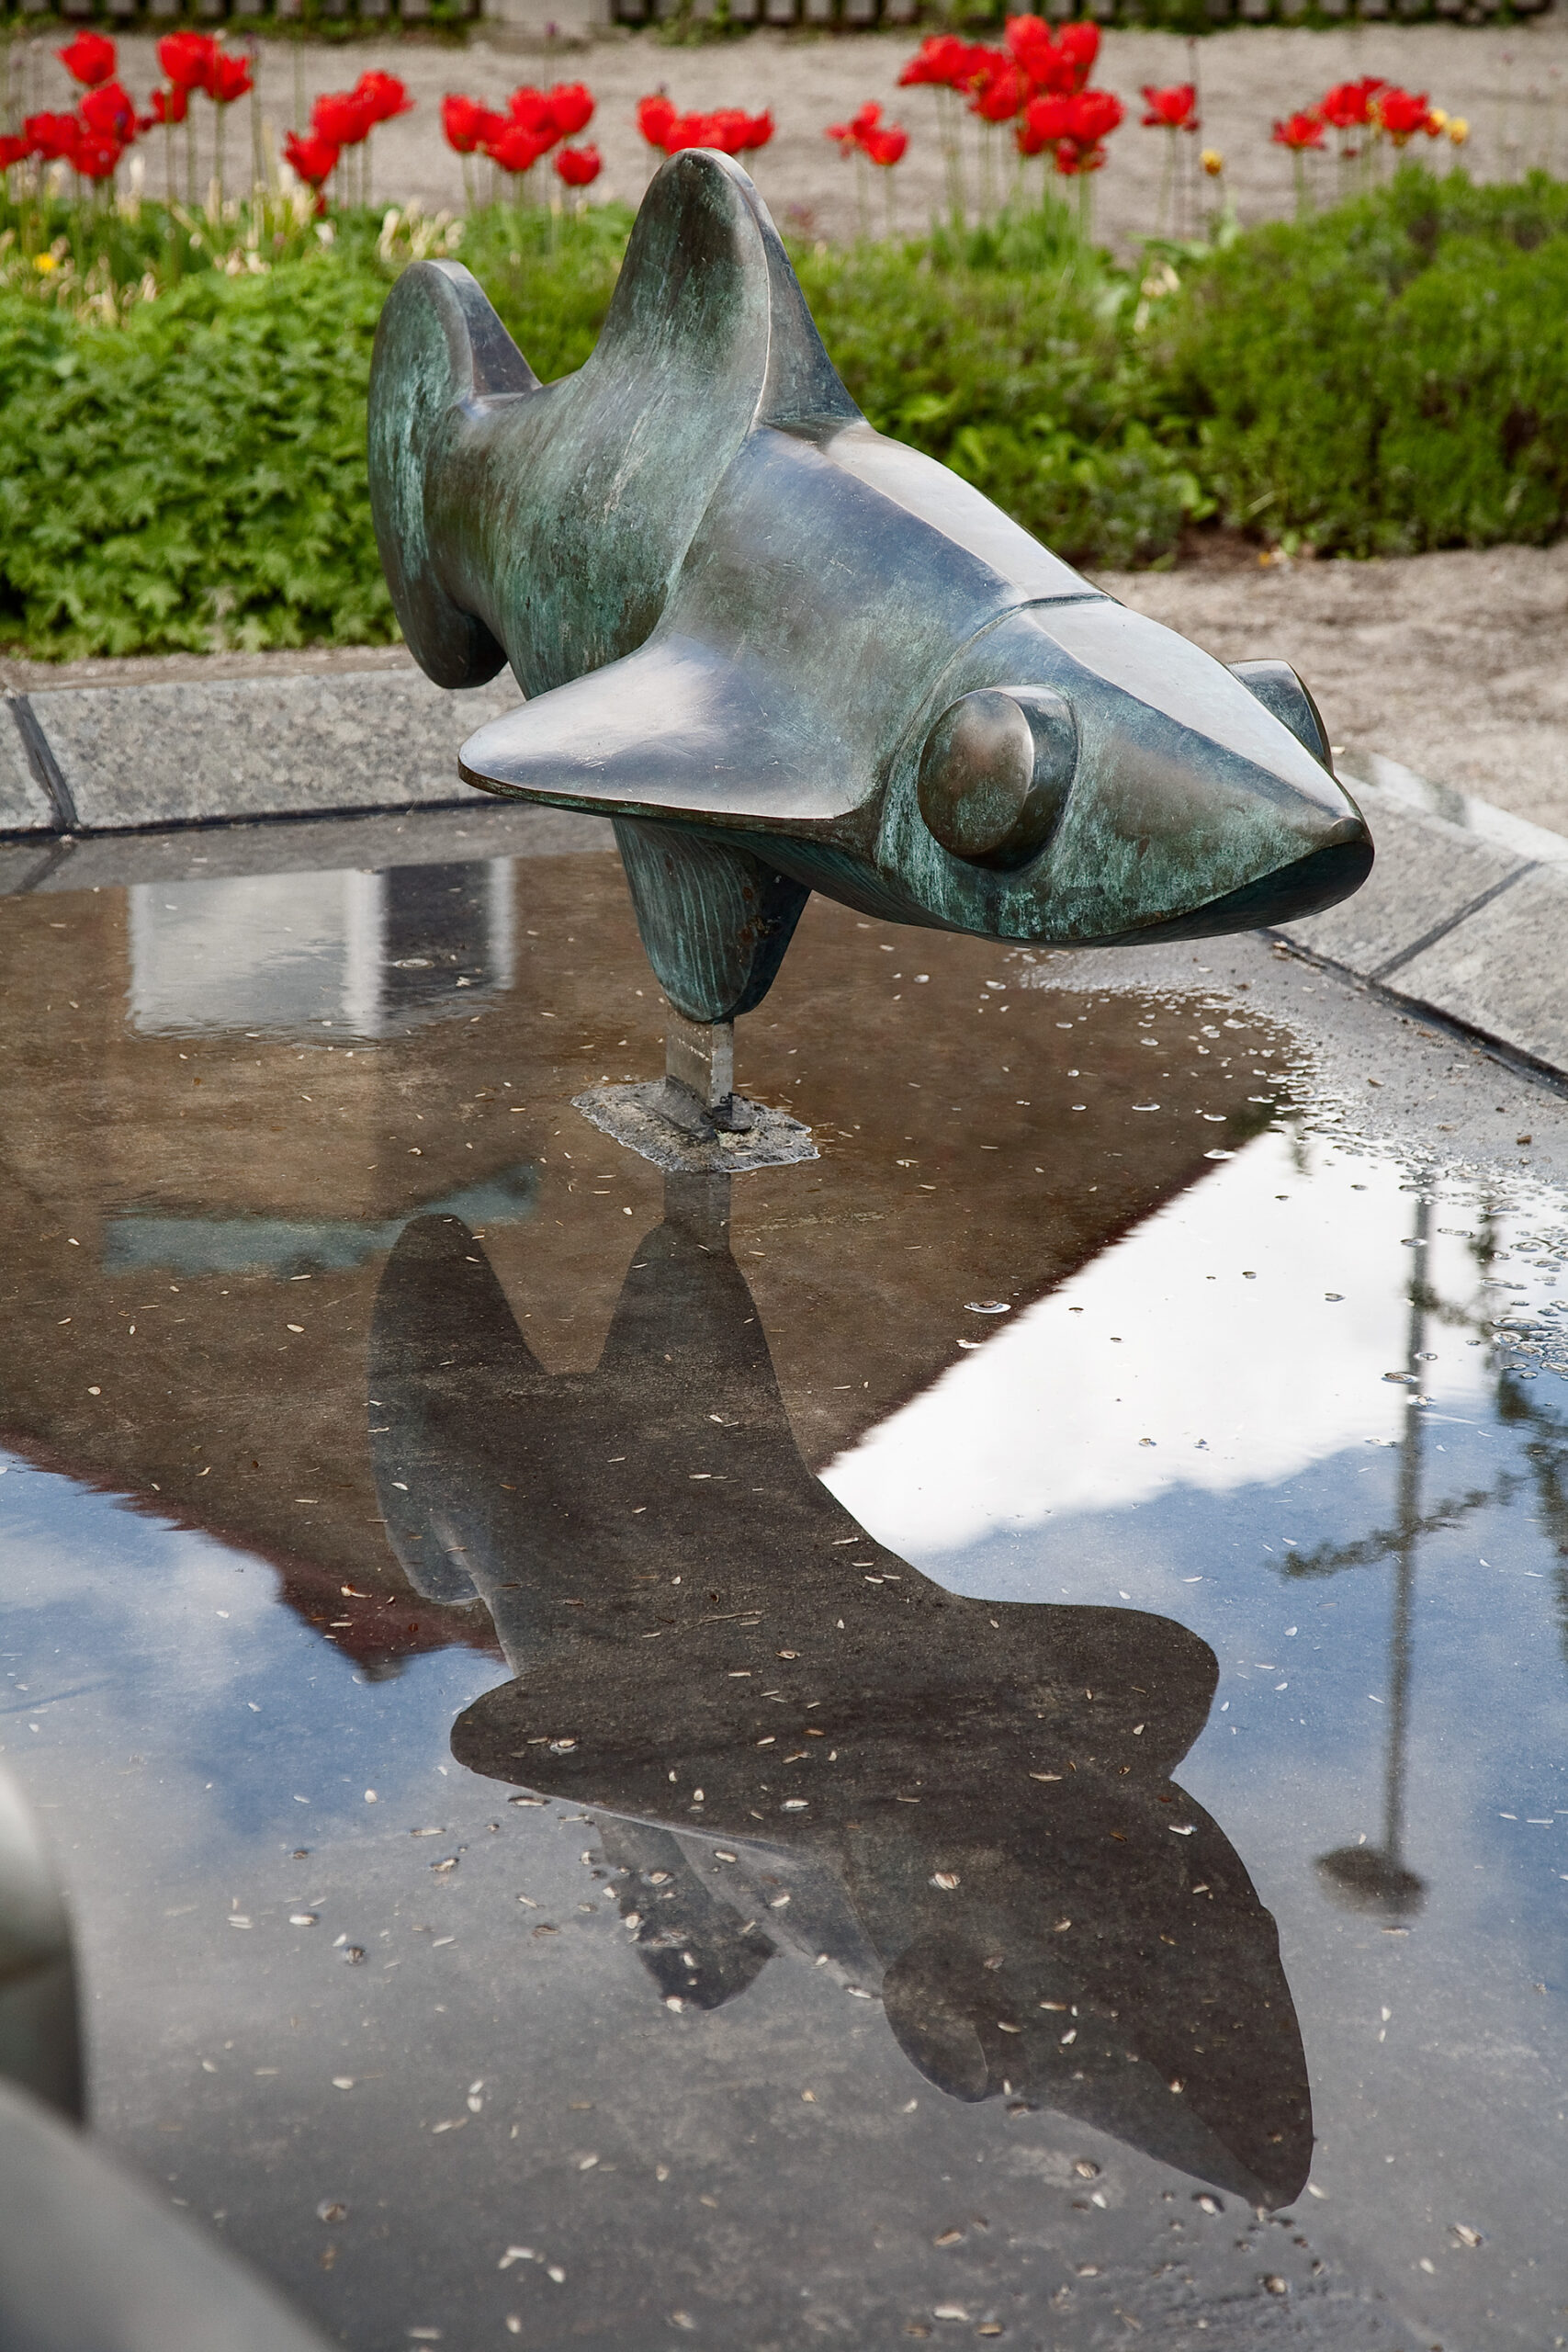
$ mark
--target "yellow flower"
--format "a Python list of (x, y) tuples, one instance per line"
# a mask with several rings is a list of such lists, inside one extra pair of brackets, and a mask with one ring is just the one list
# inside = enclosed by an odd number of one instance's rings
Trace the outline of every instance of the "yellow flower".
[(45, 252), (34, 256), (34, 268), (41, 274), (51, 273), (58, 267), (58, 261), (53, 254)]
[(1450, 119), (1446, 111), (1439, 107), (1429, 108), (1427, 128), (1429, 136), (1438, 136), (1449, 126)]
[(1222, 153), (1216, 149), (1205, 148), (1201, 153), (1200, 160), (1203, 170), (1209, 176), (1218, 176), (1224, 172), (1224, 160)]
[(1470, 128), (1467, 119), (1461, 117), (1455, 117), (1449, 120), (1446, 127), (1449, 139), (1456, 147), (1461, 146), (1467, 141)]

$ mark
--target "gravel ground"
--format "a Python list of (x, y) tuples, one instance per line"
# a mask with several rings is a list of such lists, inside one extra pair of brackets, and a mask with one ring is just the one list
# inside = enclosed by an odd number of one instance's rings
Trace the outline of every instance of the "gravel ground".
[(1291, 661), (1319, 702), (1333, 743), (1344, 746), (1352, 771), (1358, 752), (1380, 752), (1438, 783), (1473, 793), (1537, 823), (1568, 834), (1568, 543), (1546, 550), (1508, 547), (1364, 562), (1197, 564), (1173, 572), (1101, 575), (1100, 582), (1122, 600), (1187, 635), (1225, 662), (1276, 656)]
[[(261, 84), (265, 110), (280, 136), (295, 120), (294, 56), (302, 55), (307, 96), (350, 81), (364, 66), (379, 63), (403, 75), (419, 107), (376, 135), (375, 188), (389, 199), (415, 197), (426, 209), (463, 203), (461, 169), (440, 138), (439, 98), (452, 89), (496, 101), (519, 82), (585, 77), (601, 103), (592, 130), (606, 161), (599, 190), (635, 201), (646, 185), (651, 161), (632, 119), (637, 98), (662, 85), (682, 108), (728, 103), (773, 107), (778, 135), (757, 160), (756, 178), (783, 225), (831, 239), (853, 236), (857, 221), (853, 175), (822, 131), (866, 98), (881, 99), (911, 132), (910, 151), (895, 175), (899, 225), (916, 231), (943, 198), (932, 93), (897, 89), (897, 74), (917, 45), (909, 32), (829, 36), (761, 31), (729, 44), (677, 49), (629, 31), (550, 52), (499, 30), (475, 34), (466, 50), (411, 40), (304, 49), (264, 42)], [(1371, 72), (1419, 90), (1473, 126), (1464, 160), (1482, 177), (1515, 176), (1534, 164), (1568, 168), (1568, 18), (1552, 17), (1503, 31), (1447, 26), (1352, 26), (1333, 32), (1257, 28), (1219, 32), (1192, 46), (1172, 34), (1108, 33), (1097, 81), (1122, 96), (1130, 112), (1093, 190), (1098, 232), (1122, 244), (1157, 227), (1166, 138), (1138, 126), (1140, 86), (1200, 75), (1203, 141), (1224, 153), (1227, 187), (1244, 220), (1288, 212), (1292, 205), (1290, 160), (1268, 137), (1272, 119), (1313, 100), (1329, 83)], [(64, 103), (66, 80), (42, 40), (32, 46), (32, 106)], [(124, 78), (139, 97), (157, 77), (151, 37), (129, 36), (121, 41)], [(231, 172), (247, 142), (240, 120), (230, 138)], [(161, 185), (163, 164), (154, 143), (147, 153), (151, 185)], [(1321, 162), (1321, 194), (1333, 195), (1335, 165)], [(1445, 170), (1453, 150), (1420, 146)], [(1213, 203), (1214, 183), (1202, 182), (1201, 206)]]

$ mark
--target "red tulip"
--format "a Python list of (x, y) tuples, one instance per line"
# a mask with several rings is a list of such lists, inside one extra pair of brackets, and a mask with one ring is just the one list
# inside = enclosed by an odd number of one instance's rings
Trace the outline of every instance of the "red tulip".
[(79, 105), (79, 119), (96, 138), (127, 143), (135, 136), (135, 114), (130, 96), (117, 81), (88, 90)]
[(1027, 80), (1010, 59), (984, 68), (976, 78), (975, 90), (968, 110), (993, 124), (1001, 124), (1021, 115), (1030, 94)]
[(1042, 84), (1054, 64), (1057, 54), (1050, 28), (1041, 17), (1025, 15), (1006, 19), (1004, 33), (1006, 46), (1015, 63), (1033, 84)]
[(70, 74), (78, 83), (91, 88), (111, 80), (117, 70), (117, 49), (113, 40), (95, 31), (83, 30), (57, 54)]
[(252, 62), (246, 58), (219, 50), (214, 56), (211, 73), (206, 86), (209, 96), (220, 106), (229, 106), (253, 89)]
[(1084, 89), (1098, 57), (1101, 39), (1098, 26), (1090, 20), (1066, 25), (1059, 37), (1056, 49), (1072, 74), (1072, 89), (1078, 92)]
[(1196, 89), (1192, 84), (1163, 86), (1144, 85), (1143, 96), (1148, 109), (1142, 119), (1144, 126), (1196, 133), (1201, 127), (1196, 109)]
[(552, 131), (536, 132), (514, 121), (509, 121), (486, 145), (483, 152), (502, 169), (513, 175), (525, 175), (557, 142)]
[(1375, 118), (1397, 147), (1403, 147), (1412, 136), (1427, 129), (1431, 118), (1427, 93), (1414, 96), (1399, 88), (1385, 87), (1377, 95), (1374, 104)]
[(746, 135), (741, 143), (742, 152), (757, 152), (769, 143), (774, 135), (774, 126), (771, 111), (765, 111), (747, 118), (748, 127)]
[(872, 164), (881, 167), (892, 167), (901, 160), (908, 148), (908, 134), (899, 125), (890, 125), (872, 131), (862, 143), (865, 153)]
[(598, 176), (602, 169), (602, 159), (595, 146), (575, 149), (569, 146), (561, 149), (555, 156), (554, 168), (566, 186), (575, 188), (587, 187)]
[(1342, 132), (1369, 126), (1372, 119), (1372, 102), (1376, 94), (1386, 86), (1379, 77), (1367, 76), (1356, 82), (1336, 85), (1329, 90), (1313, 111), (1331, 127)]
[(667, 132), (677, 119), (677, 110), (666, 95), (658, 94), (646, 96), (638, 103), (637, 110), (637, 124), (643, 137), (653, 147), (663, 150)]
[(881, 106), (874, 102), (866, 102), (848, 122), (829, 127), (824, 134), (837, 141), (845, 158), (858, 151), (874, 164), (888, 168), (899, 161), (908, 148), (908, 133), (898, 125), (883, 123)]
[(1122, 103), (1111, 93), (1087, 89), (1073, 96), (1042, 96), (1029, 101), (1017, 137), (1021, 153), (1032, 155), (1046, 148), (1055, 149), (1056, 169), (1069, 175), (1101, 168), (1108, 159), (1100, 142), (1124, 119)]
[(317, 137), (338, 148), (350, 147), (364, 142), (374, 124), (366, 102), (356, 91), (324, 94), (316, 100), (311, 109), (311, 129)]
[(457, 94), (448, 94), (442, 101), (442, 119), (444, 133), (450, 147), (460, 155), (469, 154), (498, 134), (504, 126), (506, 119), (468, 97)]
[(1097, 144), (1089, 145), (1068, 139), (1061, 141), (1055, 149), (1054, 160), (1055, 172), (1064, 176), (1077, 176), (1101, 169), (1109, 159), (1104, 147)]
[(1066, 96), (1041, 96), (1031, 100), (1025, 108), (1023, 128), (1019, 136), (1019, 143), (1025, 153), (1037, 153), (1045, 146), (1053, 146), (1060, 140), (1071, 136), (1075, 120), (1075, 100)]
[(824, 134), (839, 143), (841, 153), (847, 157), (859, 148), (863, 152), (867, 139), (878, 131), (881, 125), (882, 108), (878, 103), (867, 101), (849, 121), (828, 127)]
[(183, 30), (164, 37), (158, 43), (159, 64), (170, 84), (186, 93), (209, 86), (218, 45), (212, 35)]
[(953, 87), (960, 61), (967, 56), (967, 46), (953, 35), (931, 35), (923, 40), (914, 58), (908, 61), (898, 77), (900, 86), (931, 85)]
[(900, 85), (931, 85), (967, 92), (976, 74), (999, 60), (1004, 53), (982, 44), (971, 45), (952, 35), (930, 35), (898, 77)]
[(534, 136), (543, 138), (547, 148), (556, 142), (560, 135), (548, 96), (531, 85), (523, 85), (513, 91), (507, 101), (507, 116), (510, 123)]
[(1314, 112), (1299, 111), (1283, 120), (1277, 120), (1272, 127), (1271, 141), (1296, 152), (1322, 148), (1324, 143), (1324, 124)]
[(406, 85), (398, 77), (377, 69), (362, 74), (353, 94), (368, 110), (372, 127), (413, 109), (415, 103), (407, 91)]
[(702, 143), (712, 146), (731, 156), (738, 154), (745, 144), (751, 119), (740, 108), (720, 108), (704, 118), (706, 134)]
[(289, 132), (284, 142), (284, 156), (300, 181), (313, 189), (319, 190), (336, 167), (339, 158), (339, 149), (323, 137)]
[(89, 127), (80, 127), (69, 159), (76, 171), (89, 179), (99, 181), (112, 177), (123, 150), (122, 143), (111, 135), (96, 131)]
[(185, 121), (188, 109), (188, 93), (185, 90), (172, 87), (168, 89), (154, 89), (150, 96), (150, 123), (158, 122), (166, 125)]
[(706, 147), (713, 143), (711, 118), (705, 114), (674, 115), (668, 126), (661, 143), (667, 155), (693, 149)]
[(547, 95), (554, 128), (562, 139), (575, 139), (587, 126), (595, 112), (595, 101), (586, 85), (581, 83), (555, 85)]
[[(1125, 113), (1122, 104), (1113, 94), (1087, 88), (1068, 103), (1072, 113), (1072, 122), (1068, 136), (1077, 145), (1087, 150), (1095, 147), (1122, 123)], [(1107, 159), (1102, 155), (1098, 163), (1085, 162), (1079, 168), (1095, 169)]]
[(27, 118), (23, 125), (23, 134), (28, 142), (28, 152), (45, 162), (70, 159), (75, 147), (79, 127), (73, 115), (67, 113), (42, 112)]
[(0, 173), (7, 172), (13, 165), (27, 160), (32, 152), (30, 143), (26, 137), (0, 134)]

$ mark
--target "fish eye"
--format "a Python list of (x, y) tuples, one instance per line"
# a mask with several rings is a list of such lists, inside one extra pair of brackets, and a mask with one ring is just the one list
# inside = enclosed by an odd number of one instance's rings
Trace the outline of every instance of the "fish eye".
[(927, 737), (919, 765), (917, 799), (927, 828), (944, 849), (972, 864), (1007, 870), (1025, 865), (1043, 849), (1059, 820), (1077, 765), (1077, 736), (1071, 708), (1063, 696), (1048, 687), (984, 688), (962, 696), (939, 716)]

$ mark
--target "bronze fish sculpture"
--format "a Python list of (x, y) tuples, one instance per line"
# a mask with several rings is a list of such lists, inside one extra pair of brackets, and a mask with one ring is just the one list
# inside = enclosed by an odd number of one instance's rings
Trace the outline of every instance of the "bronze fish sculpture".
[(1197, 937), (1280, 922), (1328, 906), (1360, 885), (1373, 856), (1365, 821), (1338, 782), (1312, 696), (1282, 662), (1226, 666), (1097, 589), (947, 468), (871, 428), (832, 368), (774, 226), (749, 178), (729, 158), (699, 149), (667, 161), (643, 199), (598, 346), (576, 375), (542, 385), (469, 272), (450, 261), (414, 264), (397, 281), (379, 322), (370, 390), (370, 481), (377, 535), (398, 618), (418, 662), (445, 687), (479, 685), (508, 662), (527, 700), (462, 746), (462, 776), (490, 792), (612, 817), (646, 947), (668, 999), (691, 1022), (725, 1023), (761, 1001), (811, 889), (883, 919), (1015, 942), (1079, 946)]

